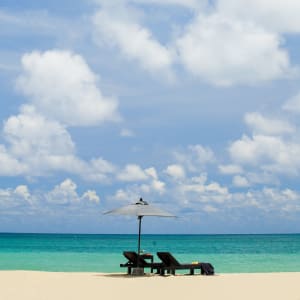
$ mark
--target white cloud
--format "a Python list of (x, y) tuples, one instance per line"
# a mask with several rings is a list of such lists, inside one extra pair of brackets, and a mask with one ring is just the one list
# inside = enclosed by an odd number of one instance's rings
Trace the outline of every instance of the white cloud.
[(96, 192), (97, 191), (91, 190), (86, 191), (84, 194), (83, 194), (81, 198), (82, 200), (86, 200), (90, 202), (99, 203), (100, 201), (100, 199)]
[(150, 183), (152, 184), (150, 185), (152, 189), (153, 190), (159, 193), (159, 194), (163, 194), (165, 191), (166, 184), (162, 181), (158, 180), (154, 180)]
[(67, 179), (58, 185), (56, 187), (46, 195), (46, 198), (48, 202), (56, 204), (64, 204), (75, 203), (80, 201), (79, 197), (76, 191), (77, 187), (77, 186), (71, 179)]
[(232, 18), (237, 18), (243, 20), (253, 21), (271, 30), (282, 32), (300, 32), (300, 22), (298, 14), (300, 10), (300, 4), (298, 0), (245, 0), (241, 1), (237, 0), (217, 0), (217, 10)]
[(22, 106), (20, 115), (9, 117), (7, 121), (4, 124), (3, 133), (4, 131), (5, 138), (10, 144), (10, 150), (13, 155), (17, 157), (29, 157), (34, 154), (35, 156), (48, 154), (50, 151), (52, 155), (57, 155), (71, 153), (74, 151), (74, 145), (69, 134), (61, 124), (55, 121), (52, 121), (37, 113), (33, 106)]
[(150, 168), (145, 169), (145, 174), (146, 174), (150, 177), (156, 180), (158, 179), (158, 175), (156, 169), (154, 167), (150, 167)]
[(205, 0), (166, 0), (163, 1), (159, 0), (135, 0), (132, 2), (143, 3), (147, 3), (151, 4), (151, 3), (159, 5), (177, 5), (190, 8), (198, 8), (201, 2), (206, 4), (207, 1)]
[(119, 174), (117, 174), (117, 178), (122, 181), (143, 181), (147, 179), (148, 178), (143, 169), (139, 166), (135, 164), (128, 164), (130, 165), (126, 165), (124, 169), (119, 172)]
[(20, 185), (18, 186), (17, 186), (15, 190), (15, 194), (20, 196), (21, 197), (27, 200), (29, 200), (31, 196), (27, 186), (25, 185)]
[[(264, 81), (295, 75), (296, 68), (291, 67), (288, 53), (284, 48), (284, 41), (280, 34), (279, 28), (284, 28), (288, 31), (300, 30), (300, 24), (296, 12), (299, 5), (293, 0), (289, 0), (291, 5), (288, 9), (281, 0), (275, 4), (269, 0), (251, 2), (246, 0), (247, 5), (242, 1), (232, 0), (226, 1), (222, 0), (216, 1), (213, 5), (207, 1), (193, 1), (171, 0), (162, 2), (158, 0), (124, 1), (115, 2), (107, 1), (100, 1), (102, 8), (93, 18), (96, 29), (96, 41), (101, 45), (105, 43), (118, 47), (123, 55), (130, 60), (138, 61), (143, 68), (152, 72), (162, 71), (169, 74), (172, 67), (177, 63), (181, 64), (191, 73), (202, 80), (215, 85), (228, 86), (239, 84), (254, 84)], [(192, 9), (199, 14), (183, 28), (177, 28), (180, 36), (173, 34), (173, 42), (166, 46), (156, 40), (149, 29), (142, 25), (141, 16), (147, 12), (137, 5), (142, 3), (156, 5), (159, 9), (161, 5), (180, 5)]]
[(249, 187), (250, 185), (250, 184), (247, 178), (244, 177), (239, 175), (237, 175), (233, 177), (233, 185), (236, 187)]
[[(114, 175), (117, 169), (112, 163), (102, 158), (96, 158), (98, 159), (93, 159), (89, 162), (86, 163), (85, 172), (83, 172), (85, 178), (88, 180), (99, 182), (107, 182), (109, 176)], [(79, 170), (78, 174), (82, 173), (83, 170)]]
[(268, 213), (277, 211), (278, 212), (285, 212), (289, 213), (299, 211), (300, 207), (299, 203), (300, 197), (299, 193), (289, 189), (283, 189), (283, 190), (271, 188), (266, 188), (256, 191), (248, 192), (242, 200), (245, 205), (253, 206), (254, 202), (259, 209)]
[[(153, 4), (163, 6), (176, 5), (189, 8), (198, 8), (201, 3), (206, 4), (207, 0), (164, 0), (165, 1), (157, 0), (121, 0), (122, 2), (131, 3), (142, 4), (140, 3), (147, 4)], [(105, 0), (103, 1), (107, 2), (110, 0)]]
[(86, 190), (81, 197), (77, 192), (77, 186), (75, 182), (68, 178), (69, 179), (66, 179), (58, 185), (55, 186), (53, 190), (47, 193), (46, 198), (49, 203), (57, 205), (74, 205), (72, 206), (80, 205), (80, 203), (85, 203), (89, 202), (90, 203), (99, 204), (100, 200), (100, 198), (94, 190)]
[(194, 153), (196, 157), (196, 161), (200, 163), (200, 164), (204, 164), (214, 162), (215, 159), (213, 151), (208, 147), (205, 147), (201, 145), (190, 145), (188, 148)]
[(81, 56), (72, 53), (68, 51), (56, 50), (42, 52), (34, 52), (23, 55), (22, 59), (23, 73), (18, 79), (17, 84), (18, 89), (28, 97), (37, 110), (45, 116), (56, 120), (64, 124), (74, 126), (86, 126), (98, 124), (104, 121), (116, 121), (119, 117), (117, 111), (117, 100), (104, 97), (97, 85), (97, 77), (92, 71)]
[(175, 179), (181, 179), (185, 178), (185, 172), (184, 168), (180, 165), (176, 164), (168, 165), (165, 171), (166, 174)]
[(223, 192), (221, 187), (219, 186), (221, 188), (221, 192), (218, 191), (218, 189), (214, 190), (208, 190), (204, 187), (195, 187), (196, 189), (195, 190), (191, 189), (187, 190), (184, 190), (184, 196), (187, 201), (187, 202), (202, 203), (216, 203), (223, 204), (228, 201), (231, 197), (231, 196), (230, 192), (226, 193)]
[(216, 182), (208, 182), (206, 174), (201, 174), (200, 176), (188, 178), (184, 181), (177, 181), (174, 187), (174, 196), (181, 204), (188, 205), (192, 205), (199, 202), (204, 203), (223, 203), (231, 198), (230, 194), (227, 187), (223, 186)]
[(134, 137), (135, 135), (133, 131), (129, 129), (123, 128), (125, 129), (122, 129), (120, 133), (121, 137)]
[(67, 213), (64, 209), (69, 208), (74, 212), (77, 210), (82, 215), (83, 210), (99, 204), (100, 198), (94, 190), (88, 190), (80, 196), (77, 192), (77, 186), (75, 182), (70, 179), (65, 179), (64, 181), (57, 185), (51, 191), (30, 191), (27, 185), (20, 185), (15, 188), (0, 189), (0, 209), (8, 215), (16, 215), (20, 214), (25, 215), (48, 215), (67, 214)]
[[(140, 185), (136, 184), (132, 187), (128, 187), (126, 194), (130, 193), (130, 195), (136, 194), (138, 195), (149, 194), (155, 192), (161, 194), (165, 192), (165, 183), (159, 180), (156, 169), (152, 167), (148, 168), (144, 170), (139, 166), (134, 164), (130, 164), (125, 166), (125, 168), (119, 172), (116, 176), (118, 180), (125, 182), (139, 182), (141, 181), (146, 182)], [(119, 198), (119, 196), (115, 196), (115, 198)], [(136, 192), (132, 192), (133, 189)]]
[(95, 40), (100, 46), (104, 43), (118, 47), (123, 55), (130, 60), (137, 61), (145, 70), (157, 73), (158, 71), (163, 73), (170, 78), (172, 77), (170, 69), (173, 60), (171, 52), (168, 48), (162, 45), (155, 39), (150, 30), (142, 26), (135, 18), (135, 13), (128, 7), (125, 8), (113, 5), (112, 9), (107, 7), (94, 14), (93, 20), (95, 27)]
[(238, 164), (253, 166), (258, 167), (259, 169), (277, 173), (296, 175), (300, 169), (300, 144), (285, 141), (279, 137), (260, 135), (255, 135), (251, 138), (245, 135), (241, 139), (232, 143), (229, 148), (229, 152), (233, 161)]
[(16, 189), (10, 188), (4, 189), (0, 189), (0, 208), (3, 209), (12, 209), (10, 213), (15, 214), (19, 213), (13, 209), (18, 208), (19, 209), (27, 207), (32, 207), (35, 202), (36, 198), (34, 194), (33, 196), (26, 185), (20, 185), (15, 188)]
[(3, 162), (3, 166), (0, 172), (6, 175), (24, 175), (32, 177), (49, 175), (53, 172), (57, 172), (61, 171), (79, 175), (85, 180), (105, 183), (109, 181), (109, 176), (113, 175), (116, 170), (115, 166), (102, 158), (96, 158), (89, 161), (84, 161), (76, 156), (75, 146), (66, 128), (56, 121), (50, 120), (37, 113), (33, 106), (22, 106), (20, 115), (12, 116), (4, 123), (3, 131), (5, 140), (7, 141), (7, 148), (0, 144), (0, 162)]
[(204, 211), (208, 213), (215, 213), (219, 211), (219, 209), (211, 205), (204, 205), (202, 209)]
[[(32, 176), (44, 174), (46, 170), (57, 169), (66, 169), (70, 160), (74, 163), (76, 159), (73, 155), (75, 147), (69, 134), (61, 124), (55, 121), (49, 120), (36, 112), (33, 106), (23, 106), (19, 115), (9, 117), (7, 121), (4, 124), (3, 133), (8, 145), (7, 150), (15, 163), (15, 172), (20, 171), (24, 174), (32, 175)], [(20, 165), (24, 167), (20, 169)]]
[(182, 151), (175, 151), (174, 154), (176, 161), (182, 166), (189, 171), (193, 172), (201, 170), (203, 170), (207, 164), (215, 162), (215, 157), (213, 152), (209, 147), (205, 147), (201, 145), (189, 145), (186, 150)]
[(162, 0), (113, 0), (115, 1), (107, 0), (94, 0), (95, 2), (105, 6), (116, 5), (135, 4), (139, 5), (140, 4), (154, 4), (160, 6), (171, 6), (173, 5), (180, 6), (193, 9), (196, 8), (203, 7), (204, 5), (208, 5), (208, 0)]
[(234, 174), (243, 173), (243, 169), (238, 165), (229, 164), (227, 165), (220, 165), (219, 168), (220, 173), (223, 174), (229, 175)]
[(226, 86), (237, 84), (252, 84), (260, 81), (276, 79), (285, 76), (291, 72), (288, 54), (284, 49), (280, 48), (281, 44), (281, 39), (277, 34), (266, 30), (252, 23), (227, 17), (221, 13), (216, 13), (209, 15), (199, 15), (186, 29), (184, 33), (176, 42), (181, 61), (188, 71), (203, 80), (217, 85)]
[(263, 116), (259, 113), (255, 112), (256, 113), (247, 113), (245, 116), (245, 121), (248, 126), (252, 129), (255, 134), (277, 135), (280, 135), (286, 133), (292, 133), (296, 130), (295, 129), (292, 125), (285, 121), (274, 119), (267, 118)]
[(290, 112), (297, 114), (299, 114), (300, 112), (300, 93), (298, 93), (298, 94), (290, 99), (283, 105), (283, 109)]
[(0, 175), (9, 176), (11, 176), (20, 175), (27, 171), (27, 166), (20, 162), (8, 152), (4, 145), (0, 145), (0, 164), (1, 166), (0, 171)]

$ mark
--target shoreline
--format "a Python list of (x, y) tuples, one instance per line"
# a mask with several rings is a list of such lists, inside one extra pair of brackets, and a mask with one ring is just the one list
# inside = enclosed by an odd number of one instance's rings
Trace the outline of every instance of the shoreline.
[(0, 295), (0, 299), (11, 300), (15, 300), (19, 299), (26, 300), (63, 300), (67, 299), (78, 300), (87, 299), (92, 300), (102, 298), (113, 300), (122, 299), (132, 299), (130, 300), (142, 299), (146, 300), (155, 298), (181, 300), (188, 298), (204, 298), (212, 300), (226, 299), (231, 300), (270, 299), (274, 300), (285, 299), (289, 299), (300, 300), (300, 292), (299, 288), (300, 276), (300, 272), (253, 273), (223, 273), (212, 276), (194, 275), (168, 275), (164, 276), (154, 275), (148, 275), (139, 277), (126, 275), (125, 273), (72, 272), (25, 271), (17, 270), (0, 271), (0, 280), (1, 284)]

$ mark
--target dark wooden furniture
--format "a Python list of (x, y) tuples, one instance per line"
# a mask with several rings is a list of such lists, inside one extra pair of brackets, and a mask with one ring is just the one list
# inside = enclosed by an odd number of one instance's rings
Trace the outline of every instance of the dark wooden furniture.
[(157, 252), (157, 256), (159, 257), (163, 264), (163, 265), (160, 269), (160, 275), (164, 275), (166, 271), (171, 274), (175, 275), (176, 270), (182, 270), (186, 269), (189, 270), (189, 275), (194, 275), (196, 269), (200, 270), (199, 274), (201, 272), (202, 264), (200, 263), (183, 263), (183, 264), (178, 262), (171, 253), (167, 252)]
[[(126, 267), (127, 269), (127, 274), (131, 274), (133, 268), (150, 268), (150, 272), (153, 273), (155, 269), (157, 273), (160, 273), (160, 268), (161, 268), (163, 264), (161, 263), (157, 263), (153, 262), (153, 255), (149, 254), (142, 254), (138, 255), (136, 252), (132, 251), (124, 251), (123, 254), (126, 258), (128, 261), (124, 264), (120, 264), (120, 267)], [(151, 260), (148, 263), (147, 260)]]

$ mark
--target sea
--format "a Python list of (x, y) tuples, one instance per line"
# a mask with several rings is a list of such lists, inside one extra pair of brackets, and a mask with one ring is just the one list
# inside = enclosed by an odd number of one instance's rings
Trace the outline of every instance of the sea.
[[(300, 234), (246, 234), (240, 235), (236, 234), (222, 235), (168, 235), (146, 234), (141, 237), (141, 249), (146, 253), (152, 253), (155, 261), (159, 261), (156, 255), (158, 251), (170, 251), (181, 263), (190, 263), (195, 261), (212, 263), (217, 273), (242, 273), (265, 272), (300, 272)], [(0, 233), (0, 270), (32, 270), (66, 272), (126, 272), (125, 268), (120, 268), (120, 263), (127, 262), (122, 251), (137, 251), (137, 235), (130, 234), (48, 234)]]

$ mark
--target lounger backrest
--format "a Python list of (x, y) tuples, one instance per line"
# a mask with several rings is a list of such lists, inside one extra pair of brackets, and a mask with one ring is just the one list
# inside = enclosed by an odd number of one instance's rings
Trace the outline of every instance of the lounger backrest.
[(157, 252), (157, 255), (166, 266), (180, 266), (180, 264), (174, 257), (171, 253), (167, 252)]
[(137, 262), (138, 257), (136, 252), (130, 251), (124, 251), (123, 254), (128, 260), (129, 261), (134, 264), (138, 263)]
[[(124, 251), (123, 254), (132, 264), (137, 265), (138, 261), (138, 254), (136, 252), (132, 251)], [(139, 257), (139, 265), (142, 266), (147, 266), (148, 264), (143, 257)]]

